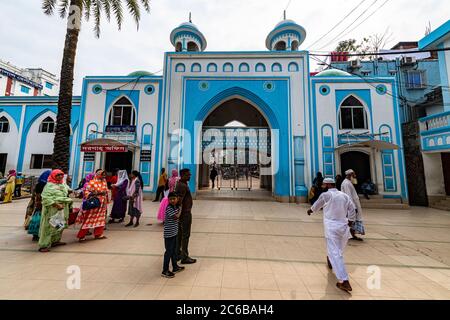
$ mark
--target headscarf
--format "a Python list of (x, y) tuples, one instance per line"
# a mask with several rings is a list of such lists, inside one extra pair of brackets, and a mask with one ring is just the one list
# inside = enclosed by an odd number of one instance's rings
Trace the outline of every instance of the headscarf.
[(39, 177), (38, 182), (41, 183), (46, 184), (48, 180), (48, 178), (52, 172), (51, 170), (47, 170), (43, 172)]
[(14, 176), (14, 178), (17, 174), (16, 175), (16, 170), (10, 170), (9, 172), (9, 176)]
[(118, 179), (116, 184), (114, 185), (119, 186), (121, 186), (126, 180), (129, 184), (129, 181), (128, 174), (126, 170), (119, 170), (118, 173)]
[(86, 189), (86, 188), (91, 180), (94, 178), (95, 174), (96, 173), (92, 173), (88, 174), (85, 178), (85, 182), (82, 188), (84, 192)]
[(169, 189), (172, 191), (174, 191), (176, 184), (180, 178), (178, 175), (178, 171), (175, 169), (172, 170), (172, 175), (170, 179), (169, 180)]
[(56, 176), (62, 174), (64, 175), (64, 172), (61, 170), (57, 169), (52, 171), (48, 179), (48, 182), (56, 184), (63, 184), (63, 179), (61, 180), (60, 181), (56, 180)]

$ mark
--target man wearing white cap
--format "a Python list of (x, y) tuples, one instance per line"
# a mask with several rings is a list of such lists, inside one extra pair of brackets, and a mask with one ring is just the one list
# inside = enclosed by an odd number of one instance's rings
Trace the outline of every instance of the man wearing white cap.
[(356, 209), (356, 219), (355, 224), (351, 227), (352, 240), (363, 241), (363, 239), (356, 236), (357, 233), (363, 235), (365, 234), (364, 228), (362, 220), (362, 210), (360, 200), (353, 183), (353, 181), (356, 177), (354, 170), (350, 169), (345, 172), (346, 177), (342, 183), (341, 187), (341, 191), (348, 195), (351, 198)]
[(343, 254), (346, 246), (351, 236), (349, 227), (355, 219), (355, 208), (351, 199), (344, 193), (336, 189), (336, 185), (333, 179), (328, 178), (323, 181), (324, 187), (329, 190), (321, 195), (308, 212), (308, 215), (320, 211), (323, 207), (324, 215), (324, 231), (327, 244), (327, 259), (328, 267), (334, 271), (338, 280), (337, 287), (342, 290), (349, 292), (353, 290), (349, 282), (349, 277), (345, 265)]

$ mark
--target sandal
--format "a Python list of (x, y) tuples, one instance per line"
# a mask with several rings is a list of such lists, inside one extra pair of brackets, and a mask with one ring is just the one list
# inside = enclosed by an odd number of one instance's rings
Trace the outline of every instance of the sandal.
[(103, 235), (99, 237), (95, 237), (95, 240), (100, 240), (107, 239), (107, 237)]
[(51, 251), (47, 248), (41, 248), (37, 251), (44, 253), (50, 252)]
[(79, 241), (81, 243), (85, 242), (88, 240), (85, 238), (80, 238)]
[(63, 246), (67, 244), (64, 242), (57, 242), (51, 245), (53, 247)]

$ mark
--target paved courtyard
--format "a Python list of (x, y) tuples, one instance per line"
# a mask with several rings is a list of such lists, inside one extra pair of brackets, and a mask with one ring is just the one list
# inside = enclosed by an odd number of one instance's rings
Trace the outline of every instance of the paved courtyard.
[[(367, 234), (363, 243), (350, 242), (345, 256), (353, 288), (352, 296), (335, 288), (336, 279), (328, 270), (325, 263), (326, 256), (321, 214), (311, 217), (306, 216), (307, 206), (267, 202), (195, 201), (193, 213), (194, 217), (190, 248), (191, 256), (199, 259), (197, 264), (187, 266), (186, 271), (176, 275), (174, 279), (161, 278), (163, 246), (162, 225), (155, 220), (157, 205), (148, 201), (144, 203), (145, 213), (140, 227), (130, 229), (118, 224), (107, 227), (107, 240), (78, 243), (75, 237), (77, 231), (72, 227), (65, 231), (63, 238), (69, 245), (57, 248), (46, 254), (37, 252), (37, 246), (21, 227), (27, 200), (19, 200), (12, 204), (0, 205), (0, 299), (271, 299), (299, 299), (303, 300), (346, 299), (450, 299), (450, 216), (448, 212), (425, 208), (412, 208), (406, 211), (364, 210)], [(68, 266), (79, 266), (81, 271), (81, 289), (71, 291), (66, 287)], [(367, 281), (371, 274), (367, 273), (369, 266), (379, 266), (381, 273), (381, 288), (369, 289)], [(150, 221), (154, 225), (146, 226)]]

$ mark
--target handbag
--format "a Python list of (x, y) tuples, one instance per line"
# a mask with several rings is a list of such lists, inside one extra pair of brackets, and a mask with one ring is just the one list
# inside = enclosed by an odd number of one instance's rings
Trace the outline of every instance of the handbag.
[(101, 207), (101, 203), (99, 199), (96, 197), (91, 197), (91, 198), (84, 200), (82, 205), (82, 209), (86, 211), (94, 209), (99, 208)]

